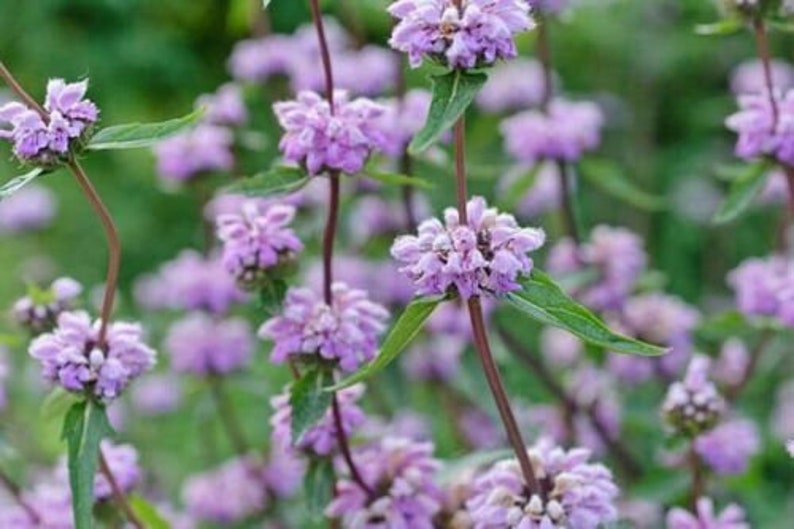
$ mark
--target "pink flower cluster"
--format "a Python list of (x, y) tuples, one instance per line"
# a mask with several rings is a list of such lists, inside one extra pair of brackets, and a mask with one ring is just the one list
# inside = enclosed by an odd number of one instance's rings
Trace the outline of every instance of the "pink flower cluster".
[(399, 20), (389, 41), (393, 48), (408, 54), (411, 66), (419, 67), (425, 57), (438, 61), (454, 69), (468, 69), (489, 65), (500, 59), (508, 59), (517, 56), (514, 35), (533, 28), (535, 24), (529, 15), (529, 7), (524, 0), (461, 0), (459, 8), (453, 0), (398, 0), (389, 7), (389, 13)]
[(260, 337), (274, 342), (270, 360), (279, 365), (291, 358), (319, 355), (322, 359), (338, 361), (340, 369), (347, 372), (355, 371), (359, 366), (375, 357), (378, 346), (378, 337), (384, 330), (389, 314), (385, 308), (369, 300), (365, 291), (350, 288), (346, 284), (337, 282), (332, 287), (332, 301), (329, 306), (315, 291), (304, 288), (290, 288), (284, 301), (282, 314), (274, 317), (264, 323), (259, 331)]
[(89, 392), (105, 402), (109, 402), (117, 398), (130, 382), (154, 366), (156, 353), (143, 342), (143, 331), (140, 325), (120, 322), (109, 324), (105, 346), (98, 347), (99, 320), (92, 323), (86, 312), (64, 312), (58, 318), (54, 332), (41, 335), (32, 342), (29, 352), (32, 357), (41, 363), (44, 378), (60, 385), (68, 391), (78, 393)]
[(778, 92), (773, 94), (778, 113), (777, 118), (768, 91), (759, 93), (743, 94), (738, 97), (739, 111), (727, 118), (726, 123), (727, 127), (739, 135), (735, 151), (737, 156), (743, 159), (751, 159), (767, 156), (774, 157), (783, 164), (794, 165), (794, 90), (790, 90), (784, 95)]
[(333, 112), (326, 98), (314, 92), (304, 91), (299, 93), (296, 100), (277, 103), (273, 107), (280, 124), (285, 131), (279, 146), (286, 160), (303, 165), (312, 176), (333, 170), (353, 175), (360, 172), (371, 153), (385, 144), (385, 137), (377, 122), (385, 112), (384, 107), (370, 100), (362, 98), (350, 100), (346, 92), (339, 90), (333, 94), (334, 106)]
[(667, 515), (667, 529), (750, 529), (750, 524), (746, 521), (744, 511), (738, 505), (730, 504), (720, 513), (715, 512), (713, 500), (704, 496), (697, 500), (696, 511), (692, 513), (680, 508), (674, 508)]
[(63, 161), (68, 157), (70, 151), (86, 139), (99, 116), (99, 111), (94, 103), (84, 98), (88, 85), (88, 80), (75, 83), (66, 83), (61, 79), (53, 79), (48, 82), (43, 115), (21, 103), (15, 102), (8, 103), (0, 107), (0, 124), (10, 124), (10, 129), (0, 129), (0, 139), (5, 139), (13, 142), (15, 155), (22, 161), (44, 166), (50, 166)]
[(794, 262), (787, 257), (779, 256), (772, 256), (764, 259), (757, 258), (746, 260), (728, 275), (728, 282), (735, 292), (738, 309), (747, 316), (754, 317), (771, 317), (789, 326), (794, 325)]
[(710, 365), (710, 359), (702, 355), (696, 355), (692, 359), (683, 380), (673, 383), (669, 388), (661, 407), (663, 415), (669, 424), (679, 433), (694, 436), (712, 429), (717, 423), (725, 410), (725, 402), (715, 386), (708, 378), (708, 372)]
[(17, 324), (36, 334), (51, 330), (56, 324), (59, 314), (74, 309), (77, 305), (79, 297), (83, 289), (82, 285), (72, 278), (63, 277), (55, 280), (47, 289), (39, 290), (33, 295), (26, 295), (15, 302), (12, 309), (13, 316)]
[(531, 272), (533, 263), (527, 254), (541, 247), (545, 240), (545, 234), (541, 229), (519, 227), (513, 216), (488, 207), (483, 197), (474, 197), (467, 204), (468, 224), (461, 224), (458, 211), (452, 208), (445, 210), (443, 223), (438, 219), (425, 220), (419, 227), (417, 236), (409, 235), (398, 237), (391, 248), (392, 256), (403, 265), (399, 270), (415, 283), (417, 295), (437, 295), (455, 292), (465, 299), (483, 295), (501, 295), (519, 288), (517, 278)]
[(254, 350), (254, 340), (248, 324), (244, 319), (234, 318), (219, 320), (201, 312), (196, 312), (185, 317), (172, 325), (165, 340), (165, 347), (170, 352), (172, 368), (178, 372), (204, 376), (216, 374), (226, 374), (245, 367), (249, 362)]

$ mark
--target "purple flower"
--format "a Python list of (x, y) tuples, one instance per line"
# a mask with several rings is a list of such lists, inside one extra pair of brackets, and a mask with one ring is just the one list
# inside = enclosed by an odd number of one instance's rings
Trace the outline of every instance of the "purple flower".
[(263, 204), (255, 200), (249, 200), (242, 205), (239, 212), (220, 215), (217, 219), (217, 236), (223, 243), (223, 263), (228, 272), (234, 276), (240, 285), (251, 288), (255, 288), (267, 280), (267, 271), (285, 260), (289, 260), (303, 250), (303, 245), (289, 226), (294, 218), (296, 211), (294, 207), (286, 204)]
[(228, 61), (228, 68), (233, 77), (240, 80), (252, 82), (263, 82), (276, 75), (287, 75), (290, 71), (291, 64), (294, 59), (296, 46), (293, 38), (285, 35), (272, 35), (265, 38), (241, 41), (235, 47)]
[(501, 131), (505, 141), (506, 152), (520, 162), (533, 163), (543, 160), (577, 161), (587, 152), (596, 149), (602, 141), (600, 137), (605, 118), (599, 107), (592, 102), (574, 102), (556, 98), (549, 105), (547, 111), (529, 110), (516, 115), (504, 121), (501, 126)]
[(289, 498), (295, 495), (302, 485), (306, 468), (305, 462), (290, 448), (275, 444), (270, 447), (269, 461), (263, 472), (263, 478), (269, 490), (274, 495), (279, 498)]
[[(270, 420), (274, 445), (282, 447), (286, 450), (293, 447), (306, 453), (322, 456), (326, 456), (334, 452), (337, 447), (337, 434), (333, 412), (329, 407), (322, 419), (305, 432), (294, 446), (292, 442), (292, 409), (289, 402), (289, 391), (285, 392), (271, 399), (271, 406), (275, 410)], [(357, 403), (364, 393), (364, 385), (357, 385), (337, 392), (337, 396), (339, 401), (342, 426), (347, 437), (351, 436), (355, 430), (365, 422), (366, 416)]]
[(741, 384), (744, 378), (748, 368), (750, 360), (749, 352), (743, 341), (737, 338), (730, 338), (723, 343), (719, 357), (713, 369), (713, 377), (719, 382), (729, 386), (735, 386)]
[[(142, 478), (142, 472), (138, 462), (138, 452), (130, 445), (116, 445), (104, 439), (101, 444), (101, 449), (110, 470), (122, 492), (126, 494), (138, 485)], [(113, 493), (111, 486), (104, 474), (97, 474), (94, 485), (94, 493), (97, 500), (103, 500), (110, 499)]]
[(254, 347), (253, 337), (247, 322), (239, 317), (225, 320), (218, 320), (204, 313), (196, 312), (173, 324), (165, 340), (165, 346), (171, 356), (171, 363), (174, 371), (202, 376), (217, 374), (227, 374), (242, 368), (249, 363)]
[[(384, 527), (392, 528), (433, 529), (433, 518), (441, 509), (441, 493), (432, 480), (440, 465), (432, 456), (434, 446), (430, 443), (418, 443), (404, 438), (384, 437), (376, 443), (356, 450), (354, 456), (363, 480), (374, 492), (375, 497), (371, 497), (354, 481), (344, 478), (337, 482), (335, 497), (326, 510), (326, 516), (341, 519), (342, 526), (369, 529)], [(340, 472), (347, 468), (339, 464)]]
[(42, 482), (29, 491), (22, 492), (22, 498), (34, 511), (40, 520), (34, 521), (26, 510), (16, 505), (4, 506), (0, 511), (0, 527), (11, 529), (74, 529), (72, 510), (72, 499), (68, 482)]
[(728, 275), (728, 283), (734, 290), (736, 294), (736, 302), (739, 310), (746, 315), (752, 317), (765, 316), (789, 320), (793, 315), (786, 302), (794, 284), (794, 266), (791, 260), (781, 256), (773, 256), (765, 259), (750, 259), (745, 261)]
[(160, 176), (168, 181), (183, 183), (205, 173), (215, 171), (230, 171), (234, 166), (235, 161), (232, 149), (234, 139), (233, 134), (229, 129), (215, 125), (207, 124), (201, 124), (192, 130), (162, 141), (154, 147), (154, 152), (157, 158), (157, 170)]
[(710, 359), (702, 355), (695, 355), (691, 360), (683, 381), (676, 382), (671, 385), (662, 404), (662, 412), (667, 422), (678, 432), (691, 436), (695, 436), (713, 428), (725, 410), (725, 402), (712, 382), (708, 381), (708, 372), (710, 365)]
[(469, 69), (492, 64), (498, 60), (514, 58), (517, 54), (513, 35), (534, 28), (534, 23), (529, 14), (529, 7), (521, 0), (464, 0), (459, 9), (452, 0), (397, 0), (389, 8), (389, 13), (399, 20), (389, 42), (392, 47), (408, 54), (411, 67), (419, 67), (425, 57), (438, 61), (452, 68)]
[(220, 259), (214, 256), (206, 257), (193, 250), (184, 250), (173, 260), (162, 265), (156, 275), (147, 276), (139, 280), (135, 288), (136, 302), (149, 309), (169, 308), (179, 310), (201, 310), (216, 314), (221, 314), (229, 310), (232, 305), (245, 301), (246, 296), (238, 287), (234, 279), (226, 271)]
[(502, 447), (505, 440), (502, 428), (495, 422), (493, 417), (481, 409), (477, 408), (467, 408), (461, 412), (458, 422), (458, 426), (467, 443), (474, 449), (485, 450), (489, 449), (493, 450)]
[(695, 440), (695, 449), (703, 461), (719, 475), (738, 475), (745, 473), (750, 458), (760, 450), (760, 439), (755, 423), (745, 419), (734, 419), (719, 425), (709, 432), (698, 436)]
[(397, 238), (391, 249), (392, 256), (403, 265), (399, 270), (415, 283), (418, 295), (437, 295), (455, 291), (464, 299), (485, 294), (501, 295), (519, 288), (517, 277), (531, 273), (533, 263), (526, 253), (539, 249), (544, 244), (545, 236), (542, 230), (533, 228), (520, 228), (513, 216), (489, 207), (482, 197), (474, 197), (467, 204), (468, 224), (461, 225), (457, 210), (450, 208), (444, 211), (444, 224), (438, 219), (425, 220), (419, 227), (417, 236), (402, 236)]
[(514, 110), (522, 110), (540, 104), (543, 99), (545, 89), (544, 84), (544, 74), (542, 65), (537, 60), (520, 58), (513, 61), (495, 66), (490, 73), (488, 81), (478, 95), (476, 101), (479, 107), (486, 112), (499, 113)]
[[(743, 62), (731, 71), (730, 85), (731, 89), (735, 95), (758, 93), (765, 93), (767, 89), (763, 63), (756, 59)], [(780, 91), (785, 91), (794, 87), (794, 66), (782, 60), (774, 59), (771, 62), (773, 86)]]
[(564, 276), (590, 268), (597, 272), (597, 278), (583, 287), (575, 289), (573, 294), (588, 305), (598, 310), (618, 310), (633, 289), (636, 282), (645, 268), (647, 259), (641, 238), (627, 229), (600, 225), (593, 229), (590, 240), (579, 247), (570, 239), (563, 239), (551, 249), (547, 263), (548, 268), (551, 273), (558, 276)]
[(3, 199), (0, 203), (0, 234), (14, 234), (46, 228), (51, 222), (57, 211), (57, 200), (54, 194), (46, 187), (36, 184), (32, 184), (23, 188), (14, 194)]
[(241, 88), (233, 83), (228, 83), (223, 85), (213, 94), (207, 94), (200, 97), (197, 101), (197, 106), (206, 108), (206, 112), (204, 116), (205, 121), (215, 125), (228, 126), (243, 125), (248, 119), (248, 111), (245, 105)]
[(48, 288), (44, 289), (32, 286), (30, 293), (14, 303), (12, 310), (16, 323), (35, 334), (52, 330), (55, 326), (59, 315), (76, 307), (79, 301), (78, 299), (82, 292), (82, 285), (72, 278), (62, 277), (54, 281)]
[(11, 129), (0, 129), (0, 139), (6, 139), (14, 142), (14, 154), (21, 160), (45, 166), (53, 165), (66, 159), (69, 150), (88, 135), (93, 125), (98, 120), (99, 112), (94, 103), (84, 98), (88, 85), (88, 80), (75, 83), (66, 83), (61, 79), (53, 79), (48, 82), (44, 110), (44, 116), (20, 103), (14, 102), (8, 103), (0, 107), (0, 124), (6, 123), (11, 125)]
[(467, 503), (467, 509), (473, 523), (473, 529), (550, 529), (558, 527), (569, 527), (579, 529), (594, 529), (617, 518), (617, 511), (614, 504), (619, 492), (610, 471), (604, 465), (588, 462), (591, 453), (586, 449), (576, 448), (566, 451), (547, 441), (541, 441), (528, 451), (536, 475), (541, 476), (544, 483), (548, 483), (546, 499), (536, 495), (528, 496), (522, 475), (517, 461), (511, 459), (498, 462), (476, 479), (473, 494)]
[(259, 331), (259, 337), (275, 342), (271, 354), (271, 361), (278, 364), (303, 355), (317, 355), (328, 360), (338, 360), (340, 369), (347, 372), (355, 371), (360, 365), (374, 359), (378, 346), (378, 336), (384, 331), (389, 312), (383, 307), (369, 300), (365, 291), (350, 288), (343, 283), (336, 282), (332, 287), (332, 302), (329, 307), (314, 291), (304, 288), (292, 288), (287, 292), (283, 307), (283, 313), (265, 322)]
[(92, 323), (87, 312), (64, 312), (58, 318), (56, 328), (50, 333), (41, 335), (31, 343), (29, 354), (41, 363), (44, 378), (60, 385), (68, 391), (79, 393), (88, 391), (107, 403), (117, 398), (130, 382), (154, 366), (156, 353), (143, 342), (143, 330), (139, 324), (118, 322), (108, 325), (106, 343), (100, 348), (97, 343), (100, 321)]
[(216, 468), (189, 478), (185, 483), (182, 490), (182, 498), (188, 514), (198, 520), (224, 525), (236, 523), (264, 510), (268, 502), (262, 469), (258, 465), (255, 457), (250, 457), (233, 459)]
[(583, 344), (577, 337), (567, 331), (561, 329), (550, 327), (545, 327), (542, 332), (540, 337), (541, 345), (541, 351), (548, 362), (555, 367), (571, 367), (581, 358), (583, 350)]
[[(333, 56), (333, 62), (336, 86), (357, 95), (374, 96), (384, 93), (396, 84), (396, 75), (395, 60), (392, 51), (368, 44), (360, 49), (349, 49), (337, 51)], [(299, 57), (293, 61), (291, 67), (291, 85), (296, 92), (305, 91), (322, 91), (324, 87), (324, 75), (319, 52)]]
[(182, 380), (171, 374), (152, 374), (138, 382), (131, 392), (131, 400), (136, 411), (142, 415), (153, 416), (167, 414), (177, 410), (182, 400)]
[(465, 338), (455, 336), (435, 335), (426, 340), (419, 342), (411, 348), (404, 357), (403, 366), (404, 370), (412, 380), (419, 380), (433, 382), (445, 382), (454, 380), (461, 368), (461, 358), (468, 342)]
[(727, 118), (726, 123), (727, 127), (739, 135), (735, 151), (738, 157), (749, 160), (764, 156), (774, 156), (782, 163), (794, 166), (794, 90), (789, 90), (784, 96), (777, 92), (773, 95), (778, 109), (778, 118), (776, 122), (768, 91), (752, 94), (743, 94), (738, 97), (739, 111)]
[(392, 99), (383, 102), (384, 111), (380, 119), (380, 127), (383, 132), (385, 141), (382, 146), (382, 150), (387, 156), (397, 159), (403, 156), (408, 145), (415, 134), (424, 126), (430, 106), (431, 96), (427, 90), (414, 89), (407, 92), (402, 100)]
[(692, 513), (680, 508), (674, 508), (668, 513), (666, 529), (750, 529), (750, 525), (746, 522), (744, 511), (738, 506), (734, 504), (729, 505), (719, 514), (715, 514), (713, 501), (709, 498), (703, 497), (697, 501), (697, 513)]
[(377, 123), (384, 111), (383, 107), (370, 100), (361, 98), (350, 101), (347, 93), (341, 90), (334, 93), (334, 113), (325, 99), (317, 93), (306, 91), (300, 92), (294, 101), (275, 103), (274, 110), (280, 124), (285, 131), (279, 146), (285, 158), (290, 161), (304, 165), (312, 176), (329, 171), (340, 171), (347, 174), (355, 174), (361, 171), (370, 154), (384, 143), (384, 136)]

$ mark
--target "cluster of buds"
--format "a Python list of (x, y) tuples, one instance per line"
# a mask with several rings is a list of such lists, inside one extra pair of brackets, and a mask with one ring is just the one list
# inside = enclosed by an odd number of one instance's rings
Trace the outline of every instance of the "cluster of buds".
[(708, 372), (710, 364), (709, 358), (698, 354), (692, 360), (682, 381), (676, 382), (671, 385), (662, 406), (662, 412), (666, 421), (679, 433), (692, 437), (696, 436), (711, 429), (717, 424), (725, 409), (725, 402), (713, 383), (708, 380)]

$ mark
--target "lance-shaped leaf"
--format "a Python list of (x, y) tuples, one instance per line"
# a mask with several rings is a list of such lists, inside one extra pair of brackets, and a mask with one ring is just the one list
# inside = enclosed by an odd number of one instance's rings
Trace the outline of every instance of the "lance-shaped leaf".
[(418, 177), (405, 175), (402, 174), (368, 169), (365, 173), (366, 176), (387, 185), (402, 186), (410, 186), (425, 189), (431, 189), (435, 186), (428, 181)]
[(446, 74), (432, 77), (432, 99), (426, 123), (413, 139), (409, 147), (409, 152), (415, 155), (424, 151), (440, 138), (442, 134), (451, 128), (464, 113), (486, 81), (488, 76), (483, 73), (454, 70)]
[(155, 506), (139, 495), (134, 495), (129, 497), (129, 503), (132, 510), (145, 527), (147, 529), (171, 529), (170, 525), (160, 513)]
[(40, 168), (36, 168), (26, 174), (15, 178), (3, 184), (0, 188), (0, 202), (14, 194), (33, 181), (40, 176), (44, 174), (44, 170)]
[(393, 361), (417, 335), (423, 327), (425, 323), (440, 303), (446, 300), (447, 296), (436, 296), (415, 299), (409, 304), (394, 325), (385, 339), (378, 355), (374, 361), (343, 381), (329, 389), (335, 391), (355, 384), (364, 381), (383, 369)]
[(591, 160), (580, 163), (580, 172), (583, 178), (606, 193), (637, 208), (649, 211), (661, 210), (666, 206), (663, 198), (652, 195), (639, 188), (636, 184), (629, 179), (617, 165), (604, 160)]
[(93, 524), (92, 515), (94, 500), (94, 483), (98, 462), (101, 440), (112, 432), (104, 406), (89, 400), (75, 403), (67, 413), (64, 420), (62, 435), (68, 446), (68, 468), (69, 478), (72, 495), (75, 529), (91, 529)]
[(163, 140), (183, 132), (201, 119), (204, 113), (203, 109), (199, 109), (183, 117), (162, 122), (141, 124), (141, 123), (126, 124), (104, 128), (92, 136), (86, 148), (90, 150), (109, 150), (130, 149), (150, 147)]
[(726, 18), (717, 22), (706, 24), (700, 24), (695, 27), (695, 33), (702, 36), (724, 36), (734, 34), (742, 30), (745, 26), (744, 22), (739, 18)]
[(667, 353), (666, 349), (645, 343), (613, 332), (596, 316), (569, 296), (546, 274), (535, 268), (530, 276), (520, 279), (521, 290), (509, 293), (506, 298), (513, 306), (534, 320), (546, 325), (557, 327), (568, 331), (588, 343), (612, 352), (646, 356), (658, 356)]
[(713, 222), (720, 224), (730, 222), (739, 216), (751, 205), (753, 200), (760, 192), (766, 181), (772, 163), (766, 160), (761, 160), (747, 166), (744, 172), (733, 180), (727, 196), (721, 204), (714, 216)]
[(306, 505), (310, 517), (314, 522), (322, 519), (324, 510), (332, 499), (333, 487), (335, 480), (335, 475), (332, 460), (331, 458), (319, 458), (315, 457), (310, 460), (308, 468), (304, 478), (304, 489), (306, 500)]
[(291, 425), (293, 444), (297, 444), (307, 431), (323, 418), (331, 403), (332, 394), (325, 389), (333, 383), (332, 371), (324, 366), (318, 366), (303, 374), (291, 387), (289, 401), (292, 410)]
[(250, 196), (265, 196), (291, 193), (299, 190), (309, 182), (310, 178), (304, 170), (295, 167), (277, 166), (265, 172), (257, 174), (251, 177), (241, 179), (223, 189), (224, 193), (249, 195)]

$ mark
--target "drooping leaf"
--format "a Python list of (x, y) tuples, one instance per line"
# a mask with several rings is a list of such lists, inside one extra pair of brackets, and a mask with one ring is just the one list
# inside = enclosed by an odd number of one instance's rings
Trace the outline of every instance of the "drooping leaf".
[(161, 141), (184, 131), (199, 121), (204, 113), (203, 109), (199, 109), (183, 117), (162, 122), (141, 124), (137, 123), (127, 124), (109, 127), (99, 130), (90, 140), (86, 148), (90, 150), (107, 150), (130, 149), (150, 147)]
[(26, 174), (12, 179), (4, 184), (0, 188), (0, 202), (16, 193), (17, 192), (40, 176), (44, 174), (44, 170), (40, 168), (36, 168)]
[(305, 433), (323, 417), (331, 404), (332, 394), (326, 390), (333, 382), (332, 371), (321, 365), (305, 372), (291, 387), (289, 402), (292, 410), (291, 427), (293, 443), (298, 443)]
[(223, 192), (233, 194), (242, 194), (252, 196), (265, 196), (291, 193), (299, 190), (309, 182), (310, 178), (302, 169), (294, 167), (278, 166), (265, 172), (257, 174), (251, 177), (241, 179), (223, 189)]
[(409, 146), (409, 152), (414, 155), (423, 152), (441, 137), (443, 133), (450, 129), (464, 113), (486, 81), (488, 75), (477, 72), (468, 72), (456, 69), (446, 74), (431, 77), (433, 83), (431, 104), (425, 125), (416, 135)]
[(94, 500), (94, 482), (97, 468), (101, 440), (112, 432), (104, 406), (90, 400), (86, 400), (74, 404), (67, 413), (64, 420), (62, 435), (68, 446), (68, 468), (69, 478), (72, 495), (75, 529), (91, 529), (93, 524), (92, 515)]
[(644, 343), (632, 338), (620, 335), (612, 331), (596, 316), (589, 310), (571, 298), (548, 275), (535, 268), (530, 276), (520, 279), (522, 289), (508, 294), (507, 299), (513, 306), (534, 320), (546, 325), (557, 327), (568, 331), (586, 342), (611, 352), (647, 356), (658, 356), (667, 353), (664, 348)]
[(771, 165), (767, 160), (761, 160), (748, 165), (743, 173), (734, 179), (726, 197), (714, 215), (713, 222), (719, 224), (730, 222), (743, 213), (752, 203), (765, 184)]
[(664, 209), (665, 205), (665, 199), (648, 193), (635, 185), (616, 164), (605, 160), (586, 160), (579, 165), (580, 173), (586, 180), (606, 193), (628, 204), (643, 210), (652, 211)]
[(155, 506), (139, 495), (133, 495), (128, 498), (130, 506), (135, 514), (147, 529), (171, 529), (171, 526), (159, 512)]
[(416, 298), (409, 304), (391, 329), (384, 341), (377, 357), (374, 361), (346, 379), (329, 389), (336, 390), (351, 386), (368, 379), (391, 363), (417, 335), (437, 306), (448, 298), (444, 296)]
[(419, 177), (404, 175), (402, 174), (368, 169), (365, 173), (367, 177), (378, 181), (387, 185), (402, 186), (410, 186), (428, 190), (434, 187), (432, 183)]
[(322, 520), (324, 510), (331, 501), (335, 476), (332, 459), (328, 458), (318, 458), (316, 457), (311, 459), (306, 473), (304, 479), (304, 490), (306, 498), (306, 506), (308, 510), (310, 518), (314, 521)]
[(700, 24), (695, 27), (695, 33), (702, 36), (725, 36), (734, 34), (742, 30), (746, 24), (739, 18), (726, 18), (716, 22), (707, 24)]

